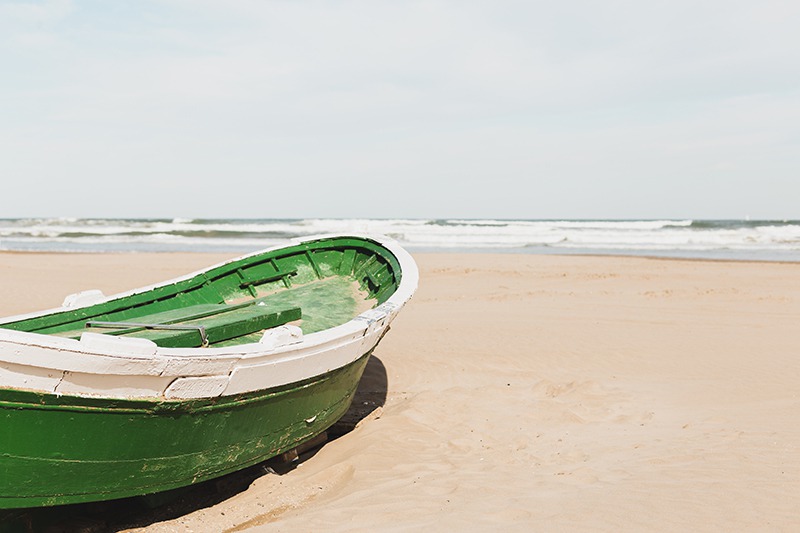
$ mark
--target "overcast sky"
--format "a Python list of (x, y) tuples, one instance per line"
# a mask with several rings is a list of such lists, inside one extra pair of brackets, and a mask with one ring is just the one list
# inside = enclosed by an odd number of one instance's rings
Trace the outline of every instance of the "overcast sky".
[(0, 173), (3, 185), (1, 216), (238, 217), (709, 218), (800, 218), (800, 1), (666, 1), (306, 1), (300, 0), (0, 1)]

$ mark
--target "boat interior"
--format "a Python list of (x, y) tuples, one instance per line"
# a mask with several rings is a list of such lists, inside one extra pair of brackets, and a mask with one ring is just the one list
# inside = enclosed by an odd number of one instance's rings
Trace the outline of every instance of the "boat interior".
[(342, 237), (312, 242), (241, 258), (174, 282), (87, 305), (76, 297), (73, 310), (68, 308), (0, 324), (1, 328), (79, 339), (84, 332), (147, 339), (162, 347), (219, 347), (258, 342), (265, 330), (286, 324), (298, 325), (305, 335), (345, 323), (364, 311), (386, 301), (398, 287), (401, 275), (398, 262), (391, 253), (373, 241)]

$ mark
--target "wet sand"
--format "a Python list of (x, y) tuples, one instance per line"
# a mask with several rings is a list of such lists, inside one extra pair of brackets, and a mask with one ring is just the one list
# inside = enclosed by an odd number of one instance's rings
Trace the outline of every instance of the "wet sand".
[[(800, 343), (800, 264), (663, 260), (640, 258), (571, 256), (419, 254), (420, 290), (379, 346), (362, 383), (357, 427), (313, 452), (283, 474), (257, 472), (230, 495), (191, 507), (177, 516), (142, 515), (140, 526), (126, 531), (401, 531), (422, 529), (460, 531), (651, 531), (794, 530), (800, 522)], [(0, 311), (3, 315), (57, 306), (68, 293), (96, 287), (109, 294), (180, 275), (229, 257), (209, 254), (0, 254)]]

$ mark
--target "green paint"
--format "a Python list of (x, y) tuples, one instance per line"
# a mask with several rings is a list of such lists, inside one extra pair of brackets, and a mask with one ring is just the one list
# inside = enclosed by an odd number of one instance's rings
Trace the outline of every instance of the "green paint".
[[(168, 323), (161, 322), (150, 316), (143, 322), (106, 322), (86, 321), (86, 328), (103, 334), (148, 339), (163, 347), (198, 347), (218, 344), (225, 341), (234, 340), (238, 345), (242, 336), (261, 332), (266, 329), (275, 327), (301, 318), (301, 308), (294, 308), (273, 312), (264, 310), (261, 306), (251, 306), (229, 310), (224, 305), (221, 312), (199, 318), (190, 318), (176, 319)], [(72, 331), (71, 336), (78, 338)]]
[(68, 397), (0, 389), (0, 508), (30, 507), (94, 501), (160, 492), (210, 479), (257, 463), (284, 452), (324, 431), (348, 409), (368, 356), (364, 356), (353, 364), (325, 375), (285, 387), (210, 400), (176, 401), (134, 401)]
[[(255, 464), (288, 450), (324, 431), (347, 410), (368, 357), (367, 353), (356, 362), (329, 373), (285, 386), (239, 395), (192, 401), (134, 400), (62, 396), (0, 388), (0, 508), (18, 508), (94, 501), (161, 492), (203, 481)], [(259, 341), (264, 329), (293, 320), (308, 334), (343, 324), (364, 310), (385, 301), (398, 287), (401, 275), (398, 262), (390, 252), (372, 241), (355, 238), (330, 238), (248, 257), (149, 291), (82, 308), (1, 324), (2, 328), (78, 338), (89, 321), (203, 325), (213, 346), (226, 346)], [(196, 345), (198, 333), (123, 327), (106, 333), (148, 338), (163, 346)]]

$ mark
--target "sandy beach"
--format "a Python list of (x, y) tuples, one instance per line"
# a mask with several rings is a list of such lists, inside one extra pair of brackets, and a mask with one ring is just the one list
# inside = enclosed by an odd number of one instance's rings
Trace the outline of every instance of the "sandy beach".
[[(246, 489), (177, 516), (143, 517), (126, 531), (149, 532), (286, 531), (613, 531), (794, 531), (800, 524), (800, 326), (800, 264), (676, 260), (590, 256), (418, 254), (421, 277), (419, 290), (374, 354), (362, 384), (360, 422), (354, 430), (322, 446), (284, 474), (254, 475)], [(4, 253), (0, 255), (0, 310), (5, 316), (59, 305), (66, 294), (93, 287), (110, 294), (179, 275), (231, 257), (223, 254), (54, 254)]]

